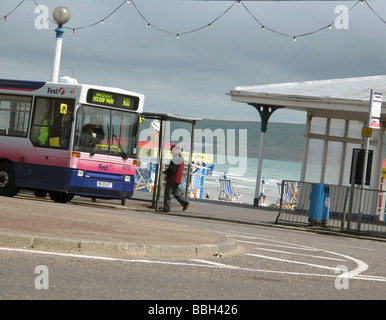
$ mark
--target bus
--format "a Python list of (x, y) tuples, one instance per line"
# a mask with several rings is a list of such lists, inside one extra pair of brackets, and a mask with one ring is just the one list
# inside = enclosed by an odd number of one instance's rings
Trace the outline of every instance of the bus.
[(54, 201), (64, 203), (71, 201), (75, 195), (97, 198), (120, 199), (124, 201), (133, 195), (136, 169), (140, 115), (143, 110), (144, 95), (115, 88), (80, 84), (74, 79), (68, 78), (67, 81), (57, 83), (19, 80), (0, 80), (0, 195), (13, 197), (21, 190), (30, 190), (46, 194)]

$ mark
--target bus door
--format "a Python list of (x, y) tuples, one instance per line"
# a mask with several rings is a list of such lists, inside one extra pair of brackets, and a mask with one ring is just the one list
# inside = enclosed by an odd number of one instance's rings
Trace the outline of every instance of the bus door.
[(73, 122), (75, 99), (69, 99), (38, 97), (35, 100), (35, 105), (32, 117), (31, 133), (28, 146), (26, 159), (27, 167), (24, 173), (23, 187), (27, 187), (58, 191), (65, 191), (68, 179), (68, 171), (71, 152), (70, 150)]
[[(15, 181), (21, 180), (18, 168), (24, 163), (26, 156), (26, 149), (28, 130), (28, 126), (30, 121), (32, 101), (32, 96), (27, 96), (4, 94), (0, 94), (0, 158), (7, 159), (12, 162), (13, 166), (11, 164), (3, 162), (0, 166), (8, 166), (5, 168), (0, 168), (0, 170), (14, 170), (15, 176)], [(8, 169), (10, 165), (12, 169)]]

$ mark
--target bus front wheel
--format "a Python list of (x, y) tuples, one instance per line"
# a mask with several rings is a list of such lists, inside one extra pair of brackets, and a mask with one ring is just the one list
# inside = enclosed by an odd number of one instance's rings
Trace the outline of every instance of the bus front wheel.
[(73, 194), (70, 194), (62, 192), (49, 192), (49, 196), (54, 202), (61, 203), (66, 203), (72, 200), (74, 196)]
[(4, 163), (0, 163), (0, 196), (5, 196), (12, 197), (17, 194), (19, 190), (18, 189), (15, 185), (15, 177), (13, 168), (12, 164), (6, 162)]

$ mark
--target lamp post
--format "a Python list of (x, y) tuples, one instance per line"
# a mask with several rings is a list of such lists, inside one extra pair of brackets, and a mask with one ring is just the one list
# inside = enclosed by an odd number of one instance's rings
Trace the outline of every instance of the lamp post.
[(51, 82), (58, 82), (61, 55), (62, 43), (63, 36), (64, 32), (63, 25), (70, 20), (71, 15), (69, 10), (65, 6), (60, 6), (55, 8), (52, 15), (54, 20), (58, 25), (58, 28), (54, 31), (56, 31), (56, 41), (55, 48), (54, 57), (51, 74)]

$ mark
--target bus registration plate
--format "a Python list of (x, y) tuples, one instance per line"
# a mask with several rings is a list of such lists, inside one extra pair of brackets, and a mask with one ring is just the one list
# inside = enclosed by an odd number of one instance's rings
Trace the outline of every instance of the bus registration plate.
[(107, 188), (111, 188), (113, 187), (113, 183), (109, 182), (101, 181), (97, 181), (97, 186), (100, 187)]

